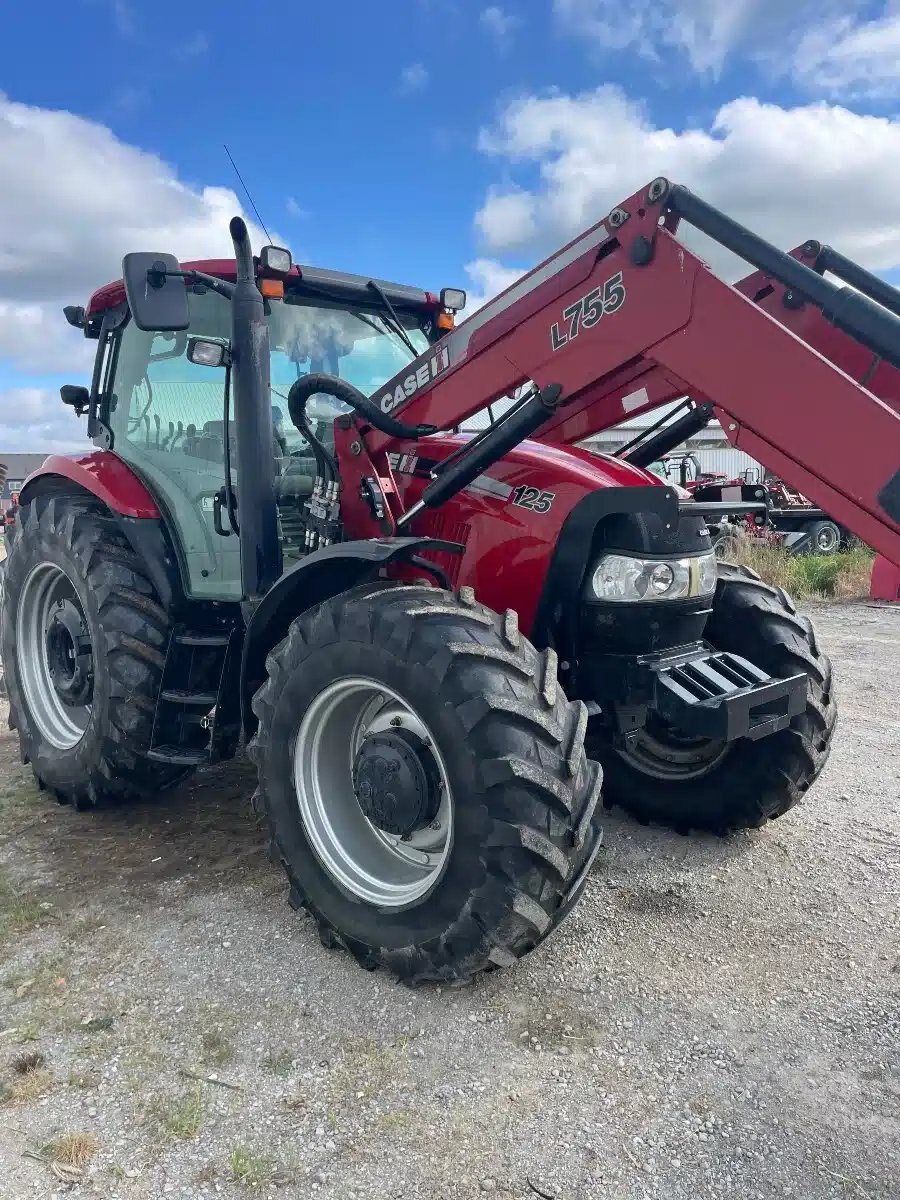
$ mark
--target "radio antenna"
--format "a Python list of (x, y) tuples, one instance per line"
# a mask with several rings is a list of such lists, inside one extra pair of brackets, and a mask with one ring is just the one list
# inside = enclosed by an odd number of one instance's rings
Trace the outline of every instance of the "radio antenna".
[(231, 154), (227, 145), (223, 143), (225, 152), (246, 195), (252, 209), (270, 244), (272, 244), (272, 239), (259, 212), (246, 184)]

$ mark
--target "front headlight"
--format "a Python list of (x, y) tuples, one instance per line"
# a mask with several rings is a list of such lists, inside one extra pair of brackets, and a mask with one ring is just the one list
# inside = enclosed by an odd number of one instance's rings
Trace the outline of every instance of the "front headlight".
[(715, 591), (717, 576), (716, 556), (710, 552), (700, 555), (660, 559), (645, 559), (619, 554), (604, 555), (597, 564), (591, 577), (590, 590), (596, 599), (615, 602), (677, 600), (708, 596)]

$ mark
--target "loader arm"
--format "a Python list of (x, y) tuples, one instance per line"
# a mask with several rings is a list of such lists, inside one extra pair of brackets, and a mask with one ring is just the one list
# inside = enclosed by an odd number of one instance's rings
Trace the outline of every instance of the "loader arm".
[[(830, 323), (819, 308), (807, 301), (793, 289), (762, 271), (756, 271), (734, 285), (738, 290), (874, 394), (900, 413), (900, 370)], [(827, 246), (813, 240), (809, 240), (789, 252), (789, 256), (808, 266), (819, 274), (833, 273), (900, 317), (900, 291), (864, 270)]]
[[(900, 563), (900, 413), (739, 290), (717, 278), (676, 236), (680, 220), (687, 220), (825, 313), (841, 335), (862, 346), (866, 356), (900, 369), (900, 319), (859, 292), (839, 288), (799, 260), (781, 252), (680, 187), (658, 178), (478, 311), (371, 397), (382, 411), (408, 424), (453, 428), (488, 404), (530, 381), (543, 390), (558, 384), (564, 400), (540, 428), (540, 440), (570, 443), (617, 424), (629, 416), (686, 395), (714, 405), (728, 439), (780, 475), (892, 561)], [(401, 518), (385, 458), (394, 439), (354, 416), (337, 438), (351, 442), (364, 431), (363, 446), (345, 457), (361, 482), (371, 474), (388, 481), (385, 496), (389, 522)]]

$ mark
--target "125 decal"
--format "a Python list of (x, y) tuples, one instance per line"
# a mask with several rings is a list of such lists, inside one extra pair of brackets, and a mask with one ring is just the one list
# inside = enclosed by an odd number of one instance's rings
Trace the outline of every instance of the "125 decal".
[(543, 491), (534, 487), (522, 485), (512, 490), (513, 504), (540, 513), (545, 513), (549, 511), (555, 498), (555, 493), (548, 491)]
[(620, 309), (625, 302), (626, 294), (621, 270), (595, 288), (563, 311), (563, 322), (554, 322), (550, 331), (552, 350), (556, 351), (562, 348), (571, 340), (577, 337), (582, 328), (590, 329), (598, 323), (604, 315), (611, 315)]

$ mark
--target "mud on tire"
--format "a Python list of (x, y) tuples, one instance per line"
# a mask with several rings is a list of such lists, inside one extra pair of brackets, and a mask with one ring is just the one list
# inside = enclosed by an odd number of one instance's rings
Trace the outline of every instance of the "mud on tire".
[(716, 648), (742, 655), (776, 678), (803, 672), (807, 677), (807, 705), (786, 729), (755, 742), (740, 740), (732, 745), (722, 759), (705, 774), (683, 780), (663, 779), (644, 772), (593, 733), (587, 745), (604, 763), (606, 804), (617, 804), (642, 821), (668, 825), (683, 833), (697, 829), (722, 834), (738, 829), (763, 826), (796, 805), (821, 772), (828, 757), (836, 718), (831, 662), (819, 648), (811, 621), (798, 613), (784, 590), (767, 585), (750, 569), (720, 561), (718, 589), (704, 637)]
[[(161, 791), (183, 779), (190, 771), (144, 758), (149, 747), (171, 622), (140, 562), (106, 510), (87, 499), (55, 497), (39, 499), (20, 508), (6, 569), (2, 619), (2, 657), (10, 707), (10, 727), (17, 730), (23, 762), (30, 762), (40, 785), (51, 790), (59, 801), (82, 807), (126, 800)], [(26, 700), (16, 648), (17, 601), (32, 570), (47, 563), (65, 573), (76, 594), (90, 638), (94, 662), (90, 715), (80, 741), (65, 750), (55, 747), (43, 735)]]
[[(282, 863), (289, 877), (291, 903), (312, 913), (325, 945), (346, 948), (365, 969), (384, 965), (407, 982), (466, 981), (479, 971), (514, 962), (550, 934), (580, 894), (601, 838), (599, 824), (600, 766), (586, 759), (583, 746), (587, 712), (581, 703), (569, 703), (557, 686), (555, 654), (540, 654), (520, 635), (513, 612), (500, 616), (477, 603), (469, 588), (456, 595), (428, 587), (368, 585), (343, 594), (297, 617), (286, 639), (268, 656), (268, 679), (252, 703), (260, 725), (248, 750), (260, 773), (256, 803), (271, 832), (273, 857)], [(425, 896), (402, 909), (377, 908), (344, 890), (316, 855), (305, 828), (293, 785), (292, 750), (302, 717), (316, 697), (335, 680), (362, 675), (398, 692), (424, 721), (447, 765), (454, 806), (453, 838), (442, 873)]]

